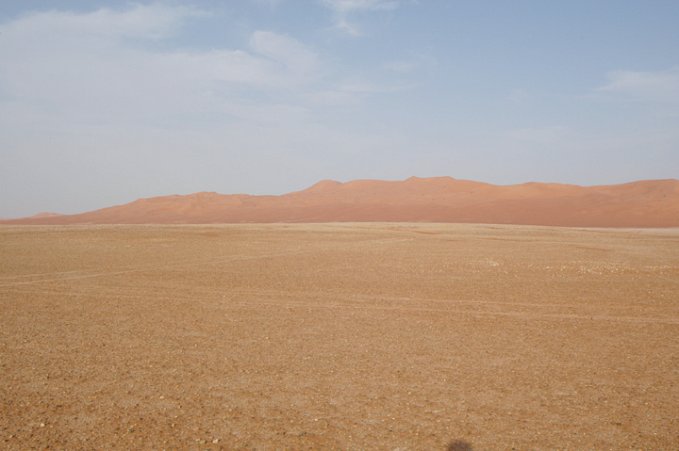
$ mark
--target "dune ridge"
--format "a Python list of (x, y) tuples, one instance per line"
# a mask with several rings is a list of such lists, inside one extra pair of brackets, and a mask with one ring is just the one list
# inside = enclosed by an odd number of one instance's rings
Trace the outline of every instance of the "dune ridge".
[(614, 185), (584, 186), (564, 184), (532, 182), (507, 186), (443, 177), (420, 178), (411, 177), (402, 181), (356, 180), (343, 183), (331, 180), (323, 180), (304, 190), (278, 195), (221, 194), (212, 192), (144, 198), (125, 204), (73, 215), (39, 215), (0, 222), (4, 224), (180, 224), (306, 222), (431, 222), (508, 224), (593, 227), (679, 227), (679, 180), (673, 179), (639, 181)]

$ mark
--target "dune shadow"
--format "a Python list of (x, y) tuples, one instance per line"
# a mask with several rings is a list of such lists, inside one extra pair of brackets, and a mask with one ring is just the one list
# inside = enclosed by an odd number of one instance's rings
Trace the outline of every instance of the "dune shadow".
[(463, 440), (454, 440), (447, 445), (446, 451), (473, 451), (471, 444)]

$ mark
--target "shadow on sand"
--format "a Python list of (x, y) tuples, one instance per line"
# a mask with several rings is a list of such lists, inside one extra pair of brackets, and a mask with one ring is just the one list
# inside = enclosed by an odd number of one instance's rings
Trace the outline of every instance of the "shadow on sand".
[(471, 444), (463, 440), (454, 440), (447, 445), (446, 451), (473, 451)]

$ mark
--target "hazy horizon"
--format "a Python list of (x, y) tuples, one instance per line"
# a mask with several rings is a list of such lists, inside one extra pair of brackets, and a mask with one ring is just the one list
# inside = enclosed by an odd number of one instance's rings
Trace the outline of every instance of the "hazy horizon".
[[(326, 182), (336, 182), (343, 185), (349, 184), (353, 182), (389, 182), (394, 183), (405, 182), (411, 179), (431, 180), (449, 177), (459, 181), (485, 183), (488, 182), (456, 178), (449, 176), (433, 176), (429, 177), (415, 176), (411, 176), (405, 179), (360, 179), (346, 180), (324, 179), (298, 189), (294, 189), (283, 193), (261, 193), (255, 194), (244, 192), (237, 192), (223, 193), (216, 191), (206, 191), (206, 190), (183, 193), (175, 192), (170, 192), (127, 200), (118, 204), (102, 205), (88, 210), (78, 211), (71, 213), (65, 213), (54, 211), (39, 211), (22, 217), (10, 218), (0, 218), (0, 220), (5, 219), (16, 219), (27, 218), (49, 214), (68, 215), (90, 213), (102, 209), (130, 204), (138, 200), (145, 199), (163, 198), (177, 196), (185, 196), (189, 197), (196, 194), (207, 193), (214, 193), (227, 196), (232, 195), (263, 196), (261, 197), (276, 196), (283, 196), (297, 192), (312, 190), (317, 185)], [(547, 185), (568, 185), (592, 188), (599, 186), (611, 186), (632, 184), (640, 182), (661, 182), (664, 180), (670, 180), (679, 181), (676, 177), (667, 179), (654, 179), (632, 180), (618, 184), (605, 185), (601, 184), (585, 185), (562, 183), (558, 183), (535, 180), (530, 180), (513, 184), (490, 184), (499, 187), (509, 187), (535, 183)]]
[(387, 179), (444, 176), (503, 185), (533, 181), (595, 185), (679, 177), (679, 5), (671, 1), (538, 2), (420, 2), (404, 0), (326, 0), (299, 2), (282, 0), (155, 2), (33, 0), (0, 4), (0, 218), (20, 217), (43, 211), (77, 213), (152, 196), (209, 191), (224, 193), (279, 194), (303, 189), (321, 180)]

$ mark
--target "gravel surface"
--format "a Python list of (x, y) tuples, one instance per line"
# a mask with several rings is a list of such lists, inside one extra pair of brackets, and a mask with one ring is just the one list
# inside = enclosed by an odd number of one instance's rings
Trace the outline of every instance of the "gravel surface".
[(401, 224), (328, 224), (312, 225), (146, 226), (0, 226), (0, 449), (449, 449), (679, 449), (679, 230), (618, 230), (507, 226)]

